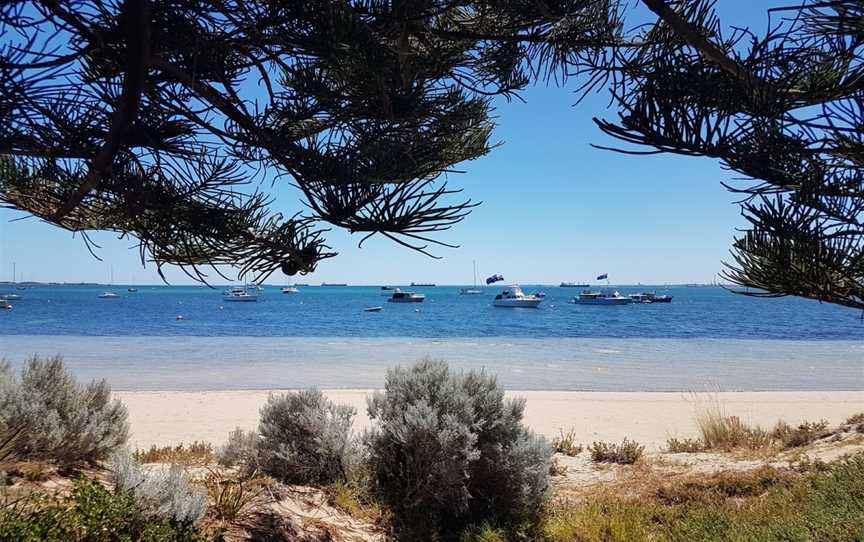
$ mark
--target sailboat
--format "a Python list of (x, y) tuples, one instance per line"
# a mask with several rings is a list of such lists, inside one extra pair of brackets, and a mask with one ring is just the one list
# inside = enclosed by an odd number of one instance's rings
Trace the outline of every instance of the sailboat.
[[(106, 291), (98, 296), (99, 298), (104, 299), (115, 299), (121, 297), (115, 293), (110, 291)], [(112, 266), (110, 272), (111, 278), (110, 285), (113, 286), (114, 277), (113, 274), (113, 268)]]
[(475, 295), (482, 294), (484, 291), (477, 287), (476, 270), (476, 261), (473, 261), (473, 286), (469, 288), (460, 288), (460, 295)]

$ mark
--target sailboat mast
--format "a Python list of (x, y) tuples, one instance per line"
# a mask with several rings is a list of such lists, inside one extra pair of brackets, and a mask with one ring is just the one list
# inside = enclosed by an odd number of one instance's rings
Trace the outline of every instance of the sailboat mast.
[(477, 287), (476, 268), (476, 260), (473, 260), (473, 285), (475, 289)]

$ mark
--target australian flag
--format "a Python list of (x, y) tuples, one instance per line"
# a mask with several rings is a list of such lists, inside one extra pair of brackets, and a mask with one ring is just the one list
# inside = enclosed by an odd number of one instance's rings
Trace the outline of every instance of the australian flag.
[(608, 278), (608, 273), (604, 273), (596, 277), (596, 280), (603, 280)]
[(499, 274), (496, 274), (486, 278), (486, 284), (488, 285), (492, 284), (496, 282), (503, 281), (504, 279), (503, 275)]

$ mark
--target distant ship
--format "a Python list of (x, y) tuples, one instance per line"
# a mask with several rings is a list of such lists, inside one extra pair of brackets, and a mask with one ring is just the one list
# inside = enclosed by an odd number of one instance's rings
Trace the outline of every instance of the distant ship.
[(332, 283), (322, 282), (321, 286), (324, 287), (344, 287), (348, 286), (347, 283)]
[(409, 286), (416, 287), (436, 287), (436, 284), (432, 283), (418, 283), (412, 282)]
[(587, 288), (590, 286), (587, 284), (578, 283), (572, 282), (561, 282), (559, 287), (566, 288)]

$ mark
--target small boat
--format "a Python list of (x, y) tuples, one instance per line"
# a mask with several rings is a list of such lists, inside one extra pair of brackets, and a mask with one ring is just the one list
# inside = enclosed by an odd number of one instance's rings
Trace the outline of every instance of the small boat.
[(416, 287), (436, 287), (436, 284), (432, 283), (418, 283), (412, 282), (409, 286)]
[(13, 307), (9, 302), (4, 299), (0, 299), (0, 310), (11, 310)]
[(101, 294), (98, 297), (102, 299), (115, 299), (120, 297), (121, 296), (113, 292), (105, 292)]
[(364, 312), (380, 312), (384, 309), (383, 308), (382, 306), (373, 306), (375, 307), (371, 307), (363, 308)]
[(134, 293), (138, 291), (138, 289), (133, 287), (129, 287), (128, 289), (127, 287), (127, 291), (131, 293)]
[(385, 291), (392, 291), (396, 289), (395, 287), (391, 286), (382, 286), (381, 285), (380, 290)]
[(636, 303), (670, 303), (673, 297), (669, 295), (658, 295), (654, 292), (641, 292), (643, 293), (631, 294), (629, 297)]
[(396, 303), (417, 303), (425, 301), (425, 295), (412, 292), (403, 292), (397, 288), (392, 295), (388, 300), (389, 302)]
[(496, 296), (492, 304), (497, 307), (510, 307), (517, 308), (521, 307), (528, 308), (537, 308), (542, 303), (543, 299), (533, 295), (528, 295), (524, 293), (518, 285), (512, 285)]
[(624, 305), (632, 303), (634, 301), (629, 297), (622, 296), (619, 292), (614, 290), (605, 289), (600, 291), (593, 291), (585, 290), (577, 296), (573, 298), (571, 302), (575, 304), (596, 305)]
[(474, 281), (472, 287), (460, 288), (460, 295), (478, 295), (484, 293), (477, 285), (476, 262), (476, 260), (473, 264), (473, 270), (474, 272), (473, 277)]
[(282, 294), (290, 294), (299, 293), (299, 289), (294, 286), (286, 286), (281, 289)]
[(17, 301), (22, 299), (20, 295), (18, 294), (11, 293), (9, 294), (0, 295), (0, 299), (1, 298), (7, 301)]
[(322, 282), (321, 286), (324, 287), (346, 287), (348, 283), (332, 283)]
[(247, 287), (236, 286), (223, 293), (223, 301), (230, 302), (256, 302), (258, 299), (258, 295), (257, 290), (250, 291)]
[(560, 285), (561, 288), (587, 288), (590, 286), (587, 284), (583, 284), (572, 282), (561, 282)]

